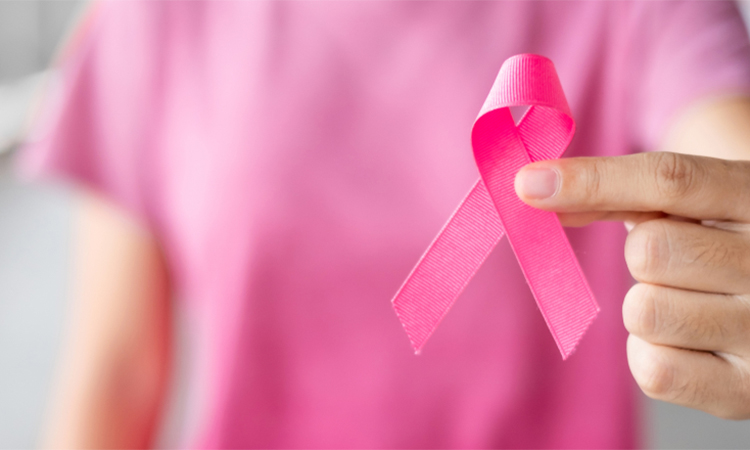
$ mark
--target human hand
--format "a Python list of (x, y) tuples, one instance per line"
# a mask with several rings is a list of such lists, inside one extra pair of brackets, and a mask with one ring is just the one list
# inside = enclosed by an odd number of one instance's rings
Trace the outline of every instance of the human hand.
[(750, 162), (725, 160), (672, 153), (647, 153), (620, 157), (574, 158), (537, 162), (524, 167), (516, 177), (515, 190), (523, 201), (534, 207), (557, 212), (564, 226), (581, 226), (596, 220), (622, 220), (631, 227), (625, 246), (625, 258), (631, 274), (638, 282), (626, 295), (623, 306), (624, 323), (629, 333), (627, 352), (631, 372), (642, 390), (650, 397), (702, 410), (722, 418), (750, 419)]

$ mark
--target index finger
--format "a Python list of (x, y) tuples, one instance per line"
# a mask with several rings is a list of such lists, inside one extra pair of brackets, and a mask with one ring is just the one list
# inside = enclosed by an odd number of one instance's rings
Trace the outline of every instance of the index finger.
[(657, 211), (697, 219), (732, 220), (746, 222), (750, 221), (750, 163), (743, 161), (734, 161), (664, 152), (655, 152), (615, 157), (586, 157), (541, 161), (527, 165), (517, 174), (515, 182), (516, 192), (522, 200), (531, 206), (546, 210), (561, 212), (613, 211)]

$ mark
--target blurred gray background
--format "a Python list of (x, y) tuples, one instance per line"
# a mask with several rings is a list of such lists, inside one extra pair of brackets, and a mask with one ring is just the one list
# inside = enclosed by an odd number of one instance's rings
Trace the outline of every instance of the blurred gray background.
[[(22, 184), (10, 171), (11, 155), (21, 136), (26, 116), (40, 85), (49, 74), (46, 69), (56, 49), (85, 5), (82, 0), (0, 0), (0, 449), (35, 447), (43, 417), (64, 324), (71, 221), (71, 193), (59, 187)], [(750, 448), (750, 422), (726, 422), (703, 413), (645, 399), (647, 407), (647, 445), (656, 448)], [(161, 442), (161, 446), (171, 446), (182, 428), (180, 390), (178, 386)], [(750, 11), (747, 3), (741, 3), (745, 12)]]

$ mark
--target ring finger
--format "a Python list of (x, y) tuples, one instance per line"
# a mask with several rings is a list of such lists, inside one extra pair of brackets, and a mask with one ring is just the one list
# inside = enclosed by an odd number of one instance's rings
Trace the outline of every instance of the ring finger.
[(632, 287), (626, 296), (623, 305), (623, 318), (625, 326), (629, 332), (651, 343), (704, 351), (718, 351), (736, 354), (747, 354), (747, 331), (750, 327), (750, 302), (743, 297), (721, 294), (714, 294), (684, 290), (640, 283)]

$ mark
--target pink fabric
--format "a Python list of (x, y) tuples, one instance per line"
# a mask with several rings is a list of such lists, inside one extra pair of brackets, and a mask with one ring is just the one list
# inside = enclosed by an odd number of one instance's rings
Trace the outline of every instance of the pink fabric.
[(171, 272), (178, 305), (186, 311), (192, 355), (188, 388), (189, 420), (184, 428), (183, 444), (193, 447), (366, 447), (370, 448), (523, 447), (633, 447), (639, 442), (633, 383), (627, 367), (620, 303), (631, 282), (622, 259), (624, 231), (619, 222), (565, 230), (602, 310), (574, 355), (563, 365), (506, 239), (490, 254), (420, 358), (415, 357), (388, 300), (477, 177), (468, 136), (477, 112), (503, 61), (515, 53), (538, 53), (553, 59), (579, 129), (565, 156), (618, 155), (653, 147), (678, 108), (698, 98), (747, 90), (750, 73), (747, 36), (734, 6), (716, 2), (229, 2), (125, 2), (103, 4), (82, 39), (59, 63), (63, 71), (21, 161), (27, 173), (62, 176), (95, 189), (144, 220), (162, 244)]
[[(472, 145), (481, 177), (422, 258), (393, 300), (393, 305), (417, 353), (465, 286), (503, 234), (508, 234), (512, 248), (545, 320), (564, 360), (570, 355), (597, 314), (599, 309), (556, 215), (529, 207), (519, 200), (514, 189), (515, 176), (522, 167), (534, 161), (560, 157), (574, 135), (575, 125), (552, 61), (539, 55), (523, 54), (514, 56), (505, 61), (472, 129)], [(514, 106), (530, 106), (517, 126), (509, 109)]]

